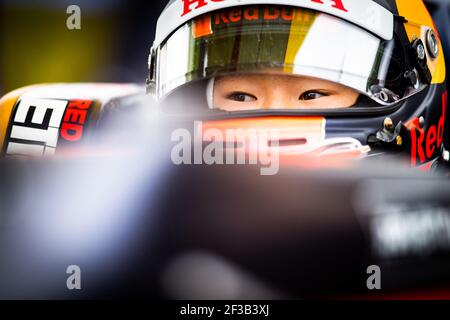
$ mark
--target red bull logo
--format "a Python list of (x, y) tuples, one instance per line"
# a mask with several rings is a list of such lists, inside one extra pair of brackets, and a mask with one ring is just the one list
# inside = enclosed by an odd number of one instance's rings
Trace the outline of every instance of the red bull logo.
[(254, 22), (273, 21), (281, 21), (290, 22), (294, 20), (298, 22), (310, 22), (313, 20), (314, 14), (304, 11), (296, 10), (290, 7), (270, 6), (253, 6), (249, 7), (238, 7), (215, 14), (213, 20), (215, 25), (220, 25), (234, 23), (238, 23), (242, 21)]

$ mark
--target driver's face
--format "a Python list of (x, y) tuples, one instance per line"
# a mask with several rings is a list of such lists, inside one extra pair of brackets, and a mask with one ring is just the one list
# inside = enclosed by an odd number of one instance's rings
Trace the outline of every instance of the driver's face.
[(354, 105), (359, 95), (358, 92), (342, 85), (327, 81), (313, 78), (275, 74), (249, 74), (247, 75), (237, 75), (220, 77), (215, 80), (214, 91), (214, 104), (215, 108), (227, 111), (237, 111), (263, 109), (318, 109), (345, 108)]

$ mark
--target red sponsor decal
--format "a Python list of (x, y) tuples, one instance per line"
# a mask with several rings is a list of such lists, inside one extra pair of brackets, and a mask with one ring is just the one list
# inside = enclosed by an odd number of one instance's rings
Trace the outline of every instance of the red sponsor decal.
[(84, 125), (85, 124), (89, 109), (91, 105), (91, 101), (87, 100), (74, 100), (69, 103), (64, 116), (61, 128), (61, 137), (66, 140), (71, 142), (75, 142), (81, 139), (83, 135)]
[[(182, 17), (188, 14), (194, 10), (207, 6), (210, 2), (221, 2), (226, 0), (181, 0), (183, 3), (183, 12), (181, 15)], [(348, 11), (344, 5), (343, 0), (325, 0), (325, 2), (331, 2), (331, 7), (344, 12), (348, 12)], [(324, 0), (308, 0), (311, 2), (318, 4), (325, 5), (329, 5), (324, 3)]]
[[(345, 8), (342, 0), (332, 0), (330, 1), (333, 2), (332, 8), (333, 7), (339, 10), (346, 12), (348, 12), (349, 11)], [(310, 0), (315, 3), (324, 4), (323, 0)]]
[(411, 135), (411, 162), (412, 166), (425, 163), (427, 161), (431, 160), (436, 151), (440, 149), (443, 143), (444, 131), (447, 107), (447, 91), (445, 91), (442, 96), (442, 112), (437, 125), (433, 124), (426, 129), (420, 127), (418, 118), (411, 121), (406, 125), (410, 129)]
[(208, 5), (209, 2), (207, 1), (217, 2), (221, 2), (225, 0), (182, 0), (184, 5), (183, 14), (180, 16), (184, 16), (189, 13), (194, 9), (198, 9)]
[(303, 12), (299, 11), (295, 14), (294, 8), (290, 7), (268, 6), (250, 6), (252, 7), (237, 8), (231, 9), (214, 15), (214, 24), (216, 25), (234, 23), (245, 21), (254, 21), (259, 22), (271, 20), (284, 21), (289, 22), (295, 20), (298, 22), (308, 22), (312, 19), (313, 15), (304, 11)]

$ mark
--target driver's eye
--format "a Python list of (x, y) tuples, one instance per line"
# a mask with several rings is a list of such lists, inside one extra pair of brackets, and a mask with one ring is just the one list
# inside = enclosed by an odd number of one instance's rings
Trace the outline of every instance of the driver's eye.
[(305, 100), (303, 101), (318, 99), (322, 97), (326, 96), (326, 94), (315, 91), (310, 91), (303, 93), (299, 98), (299, 100)]
[(257, 100), (258, 99), (254, 96), (253, 95), (242, 92), (236, 92), (231, 94), (226, 97), (230, 100), (232, 100), (238, 102), (252, 102)]

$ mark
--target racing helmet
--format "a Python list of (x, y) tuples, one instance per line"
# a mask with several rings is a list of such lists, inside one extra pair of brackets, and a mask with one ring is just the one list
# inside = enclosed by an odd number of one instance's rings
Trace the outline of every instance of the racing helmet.
[[(412, 165), (428, 169), (450, 159), (444, 145), (448, 142), (446, 127), (447, 98), (445, 60), (439, 35), (423, 0), (170, 0), (157, 22), (156, 36), (149, 57), (148, 92), (161, 102), (162, 109), (169, 113), (187, 112), (195, 117), (206, 117), (208, 125), (223, 128), (237, 126), (275, 127), (281, 130), (280, 147), (297, 154), (313, 150), (328, 154), (350, 151), (358, 157), (406, 156)], [(354, 100), (343, 108), (330, 103), (325, 107), (312, 107), (294, 108), (288, 105), (276, 108), (256, 108), (227, 110), (216, 104), (215, 93), (219, 79), (249, 75), (268, 75), (274, 73), (304, 80), (322, 80), (357, 93)]]

